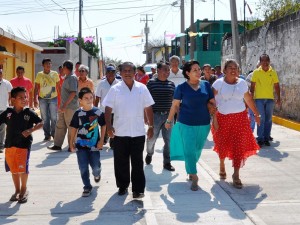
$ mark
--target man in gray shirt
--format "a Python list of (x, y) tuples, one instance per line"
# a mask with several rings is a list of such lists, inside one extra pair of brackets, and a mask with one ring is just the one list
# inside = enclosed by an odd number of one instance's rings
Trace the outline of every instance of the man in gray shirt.
[(68, 129), (68, 143), (70, 147), (70, 123), (74, 113), (78, 109), (79, 105), (78, 100), (78, 95), (77, 91), (78, 87), (78, 81), (76, 75), (72, 74), (73, 68), (73, 63), (70, 61), (65, 61), (63, 64), (63, 71), (66, 76), (61, 89), (61, 102), (60, 107), (58, 111), (58, 120), (56, 124), (55, 134), (54, 141), (54, 145), (47, 148), (53, 150), (60, 151), (67, 131)]

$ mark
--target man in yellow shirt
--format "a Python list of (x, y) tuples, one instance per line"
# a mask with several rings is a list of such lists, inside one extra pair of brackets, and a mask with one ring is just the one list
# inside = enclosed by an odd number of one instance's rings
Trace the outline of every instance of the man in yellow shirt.
[(44, 137), (45, 135), (44, 141), (48, 141), (51, 140), (51, 136), (54, 138), (56, 122), (57, 122), (57, 97), (59, 93), (60, 89), (60, 81), (58, 73), (55, 71), (51, 70), (52, 62), (50, 58), (46, 58), (42, 60), (43, 71), (37, 73), (35, 80), (34, 97), (34, 107), (38, 107), (39, 104), (42, 120), (44, 121), (43, 130), (44, 128)]
[(258, 144), (261, 146), (265, 145), (270, 147), (270, 136), (272, 125), (272, 119), (274, 104), (274, 88), (277, 96), (276, 103), (279, 106), (281, 102), (280, 97), (280, 88), (279, 83), (278, 76), (276, 72), (270, 65), (270, 57), (266, 54), (262, 54), (260, 57), (260, 67), (253, 71), (253, 75), (251, 81), (251, 86), (250, 90), (253, 95), (255, 100), (256, 106), (260, 114), (261, 115), (254, 115), (262, 117), (260, 118), (261, 124), (257, 128)]

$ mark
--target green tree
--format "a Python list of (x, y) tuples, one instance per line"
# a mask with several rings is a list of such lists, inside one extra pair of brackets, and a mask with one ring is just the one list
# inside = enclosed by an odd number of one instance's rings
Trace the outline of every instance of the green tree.
[(116, 58), (115, 59), (108, 57), (104, 57), (104, 61), (106, 66), (110, 64), (112, 64), (116, 66), (116, 68), (121, 64), (123, 63), (122, 60), (120, 60)]
[(258, 8), (256, 9), (262, 13), (266, 23), (267, 22), (268, 22), (276, 20), (292, 13), (296, 12), (300, 10), (300, 4), (298, 0), (261, 0), (258, 4)]
[[(82, 37), (81, 39), (77, 38), (74, 42), (79, 45), (80, 42), (83, 49), (91, 55), (95, 57), (98, 57), (99, 49), (95, 43), (93, 42), (95, 41), (89, 42), (84, 42), (84, 40)], [(65, 38), (76, 38), (73, 36), (69, 36), (63, 35), (65, 36), (59, 36), (58, 40), (56, 40), (53, 42), (49, 42), (48, 45), (50, 47), (66, 47), (66, 42)]]

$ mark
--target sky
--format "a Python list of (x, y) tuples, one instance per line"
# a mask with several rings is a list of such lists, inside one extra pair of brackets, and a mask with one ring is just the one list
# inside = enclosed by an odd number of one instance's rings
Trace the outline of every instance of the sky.
[[(172, 5), (176, 0), (83, 0), (82, 28), (82, 37), (86, 37), (93, 36), (96, 43), (96, 28), (98, 33), (98, 44), (102, 39), (103, 56), (124, 61), (130, 61), (137, 64), (144, 64), (146, 56), (143, 53), (145, 42), (145, 36), (143, 36), (143, 32), (145, 25), (146, 14), (148, 14), (148, 26), (150, 29), (149, 40), (158, 39), (163, 40), (166, 34), (180, 34), (180, 0), (173, 7)], [(0, 0), (1, 9), (0, 14), (0, 28), (17, 36), (28, 41), (51, 41), (59, 35), (72, 35), (77, 36), (79, 28), (79, 0)], [(230, 0), (194, 0), (195, 8), (194, 18), (202, 20), (206, 18), (210, 20), (230, 20)], [(247, 0), (247, 2), (253, 12), (251, 16), (247, 8), (246, 14), (246, 18), (255, 17), (260, 17), (256, 9), (259, 0)], [(190, 27), (190, 0), (185, 0), (185, 28)], [(243, 19), (243, 0), (236, 0), (237, 12), (238, 21)], [(171, 38), (165, 37), (166, 43), (171, 44)], [(215, 3), (215, 14), (214, 11), (214, 1)]]

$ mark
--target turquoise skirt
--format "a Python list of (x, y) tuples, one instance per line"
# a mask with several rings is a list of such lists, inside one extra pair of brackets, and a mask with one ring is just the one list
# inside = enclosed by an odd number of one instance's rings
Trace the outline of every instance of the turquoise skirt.
[(210, 130), (210, 124), (206, 125), (198, 126), (190, 126), (177, 122), (172, 129), (170, 145), (170, 159), (173, 161), (185, 161), (185, 166), (187, 174), (196, 174), (197, 172), (196, 165), (201, 155), (203, 147), (205, 143)]

